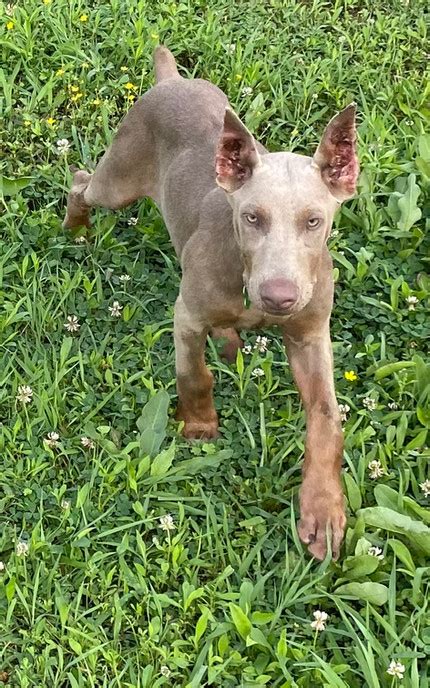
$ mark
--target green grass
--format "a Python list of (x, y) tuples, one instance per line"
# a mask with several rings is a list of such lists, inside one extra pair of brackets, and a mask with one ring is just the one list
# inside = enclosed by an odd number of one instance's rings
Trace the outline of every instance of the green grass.
[[(201, 686), (237, 687), (428, 687), (430, 516), (422, 483), (430, 478), (428, 440), (430, 417), (428, 230), (430, 151), (426, 38), (425, 0), (268, 1), (98, 2), (20, 0), (9, 17), (2, 3), (3, 160), (2, 175), (3, 210), (0, 221), (0, 556), (0, 680), (21, 688)], [(223, 435), (217, 443), (187, 444), (171, 415), (176, 401), (171, 316), (181, 276), (158, 211), (147, 201), (115, 215), (98, 211), (90, 243), (78, 244), (61, 228), (71, 164), (93, 168), (130, 104), (126, 94), (144, 92), (152, 83), (151, 52), (159, 41), (171, 47), (185, 73), (209, 78), (223, 88), (246, 122), (269, 148), (312, 152), (329, 117), (353, 99), (359, 104), (360, 193), (338, 216), (331, 241), (337, 284), (332, 328), (338, 400), (350, 407), (345, 424), (345, 485), (350, 519), (340, 561), (318, 563), (310, 559), (296, 537), (297, 499), (303, 450), (304, 420), (278, 333), (269, 333), (269, 350), (239, 357), (236, 366), (222, 363), (214, 344), (209, 342), (207, 358), (216, 380), (216, 400)], [(328, 613), (327, 629), (316, 634), (309, 624), (318, 608)], [(402, 681), (385, 673), (392, 659), (406, 666)], [(33, 388), (31, 404), (16, 401), (19, 385)], [(70, 314), (79, 317), (80, 331), (69, 334), (63, 326)], [(380, 461), (384, 476), (372, 480), (368, 468), (370, 461)], [(162, 531), (159, 518), (171, 513), (176, 530)], [(68, 155), (58, 155), (55, 142), (66, 137), (71, 145)], [(120, 318), (113, 318), (107, 308), (116, 300), (124, 307)], [(59, 436), (59, 446), (50, 449), (44, 440), (54, 430)], [(382, 548), (383, 560), (368, 554), (369, 546)], [(343, 375), (354, 370), (359, 379), (351, 384)], [(94, 449), (81, 446), (82, 435), (93, 441)], [(256, 366), (265, 370), (262, 378), (250, 376)]]

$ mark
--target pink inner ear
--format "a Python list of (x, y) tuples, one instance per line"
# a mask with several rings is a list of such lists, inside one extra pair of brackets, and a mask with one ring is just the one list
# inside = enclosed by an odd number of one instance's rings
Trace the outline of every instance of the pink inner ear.
[(327, 146), (328, 150), (328, 154), (329, 164), (325, 171), (329, 181), (334, 185), (340, 185), (349, 193), (354, 194), (359, 173), (359, 165), (355, 150), (355, 133), (343, 130), (338, 131), (334, 130), (331, 135)]
[(215, 162), (217, 176), (222, 177), (234, 178), (240, 181), (244, 181), (249, 174), (249, 170), (246, 166), (242, 164), (241, 160), (244, 156), (245, 143), (235, 135), (224, 134), (217, 153)]

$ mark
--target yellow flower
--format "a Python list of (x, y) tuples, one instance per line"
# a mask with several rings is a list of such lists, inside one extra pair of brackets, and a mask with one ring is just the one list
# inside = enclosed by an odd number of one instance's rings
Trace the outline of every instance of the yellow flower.
[(239, 81), (242, 79), (242, 75), (238, 73), (235, 76), (236, 80)]
[(80, 92), (78, 92), (71, 96), (71, 100), (72, 102), (76, 102), (81, 98), (83, 97), (83, 94)]
[(88, 68), (90, 66), (88, 62), (83, 62), (82, 64), (82, 68)]
[(127, 96), (127, 100), (130, 101), (135, 101), (133, 100), (137, 97), (133, 94), (128, 94)]
[(358, 376), (357, 375), (354, 371), (350, 370), (351, 371), (345, 371), (344, 376), (345, 379), (351, 382), (358, 380)]
[(101, 104), (103, 102), (98, 98), (97, 98), (92, 101), (93, 106), (94, 105), (97, 106)]
[(124, 86), (125, 89), (130, 90), (136, 90), (137, 86), (136, 86), (132, 83), (131, 82), (127, 82)]
[(53, 126), (57, 119), (50, 117), (46, 119), (46, 123), (50, 126)]
[(27, 127), (31, 125), (31, 121), (26, 119), (25, 121), (24, 119), (23, 125)]
[(158, 40), (159, 36), (159, 34), (155, 32), (152, 32), (150, 35), (153, 40)]
[(86, 14), (82, 14), (79, 19), (83, 23), (88, 21), (88, 15)]
[(12, 30), (14, 27), (14, 22), (12, 21), (8, 21), (10, 22), (7, 22), (6, 26), (7, 30)]
[(65, 71), (63, 68), (59, 68), (56, 72), (56, 76), (60, 76), (64, 75)]
[(43, 2), (46, 6), (47, 5), (51, 4), (52, 0), (43, 0)]
[(70, 87), (70, 91), (73, 93), (75, 93), (79, 92), (79, 87), (75, 85), (71, 85)]
[(125, 72), (129, 71), (127, 70), (129, 69), (125, 66), (121, 66), (120, 69), (120, 71)]

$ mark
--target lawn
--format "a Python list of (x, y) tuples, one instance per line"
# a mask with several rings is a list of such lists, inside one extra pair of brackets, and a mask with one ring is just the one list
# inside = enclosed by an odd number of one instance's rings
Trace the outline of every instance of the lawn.
[[(429, 684), (430, 479), (428, 438), (430, 415), (428, 229), (430, 162), (429, 108), (427, 4), (424, 0), (240, 0), (128, 1), (22, 0), (0, 6), (3, 98), (0, 247), (0, 681), (14, 687), (79, 688), (234, 687), (427, 688)], [(335, 268), (336, 290), (332, 326), (337, 397), (342, 407), (345, 442), (344, 482), (348, 508), (348, 533), (338, 562), (311, 560), (297, 537), (297, 501), (304, 440), (304, 418), (278, 332), (243, 333), (247, 347), (232, 366), (221, 361), (217, 344), (208, 341), (207, 358), (216, 380), (215, 401), (221, 420), (221, 439), (212, 443), (186, 443), (173, 416), (176, 399), (171, 315), (180, 280), (178, 264), (157, 209), (148, 200), (115, 214), (97, 210), (89, 240), (61, 230), (72, 165), (92, 169), (133, 101), (153, 83), (151, 53), (156, 44), (164, 41), (177, 57), (183, 74), (208, 78), (221, 87), (249, 127), (269, 149), (312, 153), (328, 119), (354, 99), (358, 106), (361, 173), (358, 197), (343, 206), (329, 240)]]

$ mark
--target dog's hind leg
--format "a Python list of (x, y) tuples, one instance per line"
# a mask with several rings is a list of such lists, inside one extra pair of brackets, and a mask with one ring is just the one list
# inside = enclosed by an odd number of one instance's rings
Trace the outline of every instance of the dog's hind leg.
[[(157, 110), (154, 117), (154, 97), (152, 88), (133, 105), (121, 124), (112, 144), (99, 163), (93, 175), (83, 170), (75, 173), (71, 190), (68, 197), (66, 217), (62, 225), (66, 228), (73, 228), (82, 225), (90, 227), (89, 211), (92, 206), (100, 206), (114, 210), (122, 208), (145, 196), (149, 196), (157, 202), (158, 176), (157, 154), (154, 149), (154, 138), (152, 133), (157, 122)], [(181, 79), (173, 56), (167, 48), (160, 46), (155, 49), (154, 58), (156, 83), (169, 79)]]
[(154, 197), (156, 180), (155, 175), (152, 137), (145, 123), (144, 98), (130, 110), (120, 127), (110, 147), (100, 161), (92, 175), (82, 169), (75, 173), (71, 190), (68, 196), (66, 216), (62, 227), (73, 228), (81, 225), (90, 227), (90, 209), (94, 206), (100, 206), (113, 210), (125, 207), (145, 196)]
[(84, 195), (92, 176), (87, 172), (83, 170), (78, 170), (74, 175), (71, 189), (68, 195), (66, 216), (63, 222), (63, 227), (69, 229), (77, 228), (81, 226), (90, 227), (90, 215), (89, 217), (90, 206), (85, 202)]
[(221, 358), (225, 359), (228, 363), (232, 363), (236, 361), (237, 350), (242, 348), (243, 342), (236, 329), (232, 328), (222, 328), (216, 327), (211, 330), (211, 336), (213, 339), (220, 340), (223, 344), (220, 354)]

